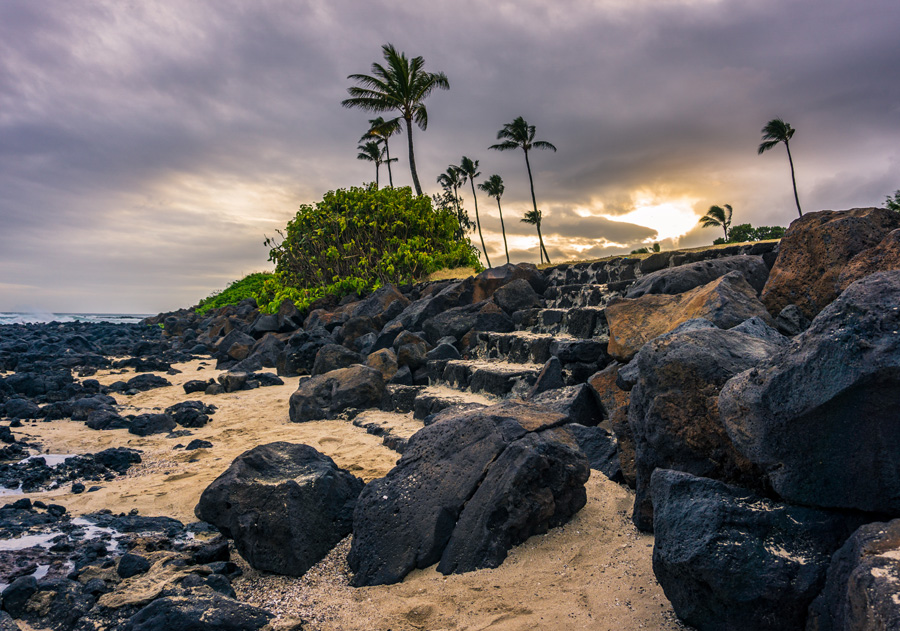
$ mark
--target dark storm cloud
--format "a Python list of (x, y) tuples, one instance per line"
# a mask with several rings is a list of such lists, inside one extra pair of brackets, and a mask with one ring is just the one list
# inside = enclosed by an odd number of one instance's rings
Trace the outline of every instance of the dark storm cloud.
[[(580, 216), (575, 209), (613, 216), (633, 211), (637, 192), (658, 200), (689, 199), (698, 215), (711, 204), (732, 203), (739, 222), (786, 225), (795, 214), (785, 156), (781, 148), (757, 157), (759, 130), (768, 119), (781, 115), (798, 129), (793, 144), (801, 201), (807, 210), (878, 204), (900, 184), (900, 84), (893, 79), (900, 48), (895, 32), (900, 10), (895, 0), (758, 1), (662, 0), (587, 2), (360, 2), (348, 0), (160, 2), (40, 2), (7, 0), (0, 5), (0, 309), (33, 306), (63, 310), (158, 310), (187, 305), (239, 275), (266, 266), (262, 238), (284, 224), (299, 203), (316, 200), (324, 191), (373, 179), (371, 166), (356, 160), (356, 144), (370, 114), (340, 108), (351, 72), (367, 72), (386, 41), (426, 60), (426, 70), (447, 72), (452, 88), (429, 98), (430, 127), (414, 131), (421, 182), (436, 193), (435, 176), (464, 155), (480, 160), (483, 179), (496, 172), (507, 182), (502, 206), (514, 256), (537, 261), (535, 229), (518, 221), (532, 203), (522, 152), (489, 152), (499, 128), (520, 114), (537, 127), (537, 137), (555, 143), (560, 151), (532, 153), (537, 201), (545, 213), (544, 236), (553, 259), (609, 254), (613, 243), (632, 249), (655, 238), (656, 228)], [(502, 244), (494, 200), (478, 197), (490, 253), (498, 257)], [(410, 184), (404, 138), (392, 142), (395, 184)], [(710, 242), (714, 234), (694, 229), (680, 240), (682, 246)]]

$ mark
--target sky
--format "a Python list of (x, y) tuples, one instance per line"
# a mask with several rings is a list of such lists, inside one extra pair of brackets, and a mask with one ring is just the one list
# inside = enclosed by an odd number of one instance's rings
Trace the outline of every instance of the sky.
[[(721, 234), (697, 224), (711, 204), (734, 206), (734, 223), (787, 226), (797, 216), (783, 144), (759, 157), (760, 130), (767, 121), (780, 116), (797, 130), (791, 142), (800, 201), (805, 212), (879, 205), (900, 186), (900, 6), (897, 0), (560, 0), (552, 1), (248, 0), (0, 0), (0, 311), (153, 313), (189, 306), (247, 273), (271, 269), (264, 240), (277, 234), (303, 203), (315, 203), (326, 191), (374, 181), (374, 166), (356, 159), (358, 142), (373, 114), (341, 107), (352, 73), (369, 73), (385, 42), (425, 61), (425, 71), (446, 73), (451, 87), (427, 98), (428, 130), (413, 129), (418, 170), (425, 193), (438, 193), (437, 175), (464, 155), (480, 161), (481, 180), (499, 173), (506, 184), (502, 205), (512, 261), (538, 261), (536, 231), (519, 220), (531, 204), (523, 153), (488, 151), (502, 125), (521, 115), (559, 150), (530, 153), (545, 242), (553, 262), (623, 253), (659, 241), (664, 249), (705, 245)], [(478, 203), (491, 263), (505, 263), (496, 202), (479, 191)], [(411, 185), (403, 135), (392, 142), (394, 185)], [(474, 216), (471, 190), (462, 199)]]

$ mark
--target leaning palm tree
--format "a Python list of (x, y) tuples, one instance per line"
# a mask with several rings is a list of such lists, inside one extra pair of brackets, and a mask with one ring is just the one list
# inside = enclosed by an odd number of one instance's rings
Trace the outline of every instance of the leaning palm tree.
[[(526, 165), (528, 172), (534, 210), (529, 213), (536, 221), (535, 225), (538, 225), (539, 241), (543, 263), (543, 256), (547, 256), (547, 262), (550, 263), (540, 233), (540, 224), (541, 214), (537, 208), (532, 175), (528, 153), (532, 149), (549, 149), (555, 152), (557, 148), (547, 141), (534, 141), (535, 126), (527, 124), (523, 117), (519, 116), (510, 123), (504, 124), (503, 128), (497, 133), (497, 139), (504, 141), (488, 148), (501, 151), (512, 150), (522, 148), (525, 154)], [(525, 223), (535, 223), (530, 220)]]
[(792, 137), (795, 131), (790, 125), (780, 118), (776, 118), (769, 121), (761, 130), (763, 142), (758, 146), (758, 156), (774, 147), (779, 143), (783, 142), (786, 148), (789, 160), (794, 194), (799, 215), (802, 216), (797, 190), (793, 163), (789, 145), (789, 141)]
[(502, 209), (500, 203), (500, 199), (505, 189), (501, 176), (494, 174), (489, 179), (478, 185), (478, 188), (482, 190), (491, 197), (496, 198), (498, 205), (498, 210), (500, 214), (501, 228), (503, 236), (505, 251), (508, 265), (510, 263), (507, 242), (502, 214)]
[(491, 265), (483, 238), (477, 202), (477, 197), (475, 191), (475, 178), (481, 174), (477, 171), (479, 164), (478, 160), (472, 160), (466, 156), (462, 156), (459, 167), (457, 167), (463, 176), (463, 180), (468, 179), (471, 185), (475, 207), (476, 220), (476, 224), (487, 264), (489, 269)]
[(392, 173), (390, 163), (398, 160), (390, 157), (389, 145), (388, 141), (390, 137), (400, 132), (400, 125), (399, 118), (395, 118), (387, 121), (382, 117), (368, 120), (370, 126), (368, 131), (361, 137), (360, 141), (374, 140), (383, 142), (385, 148), (386, 158), (385, 162), (387, 166), (389, 177), (389, 185), (393, 189)]
[(549, 255), (547, 255), (546, 250), (543, 243), (541, 230), (542, 212), (535, 209), (526, 213), (521, 220), (524, 223), (535, 225), (536, 227), (539, 239), (539, 245), (541, 256), (541, 263), (543, 263), (545, 257), (548, 264), (550, 263)]
[(379, 167), (384, 161), (384, 151), (377, 141), (370, 141), (358, 146), (359, 153), (357, 159), (375, 163), (376, 173), (376, 188), (379, 188)]
[(356, 81), (359, 85), (348, 88), (349, 98), (342, 101), (342, 106), (350, 108), (356, 107), (367, 111), (378, 112), (397, 110), (406, 123), (410, 169), (417, 195), (423, 195), (417, 173), (413, 146), (412, 125), (414, 121), (422, 131), (427, 128), (428, 115), (423, 101), (436, 89), (449, 89), (449, 81), (443, 72), (429, 73), (424, 71), (424, 60), (420, 55), (409, 60), (403, 52), (398, 52), (391, 43), (381, 47), (386, 64), (373, 63), (371, 69), (373, 75), (357, 74), (348, 75), (349, 79)]
[(727, 242), (729, 238), (729, 230), (731, 225), (733, 208), (728, 204), (724, 204), (724, 208), (716, 205), (711, 206), (706, 214), (700, 218), (700, 223), (703, 228), (710, 227), (719, 227), (723, 228), (725, 235), (725, 241)]

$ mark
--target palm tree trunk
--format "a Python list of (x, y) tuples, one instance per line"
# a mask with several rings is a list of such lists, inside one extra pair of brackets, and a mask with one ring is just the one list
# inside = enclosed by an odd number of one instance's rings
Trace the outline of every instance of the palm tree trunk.
[(376, 165), (376, 189), (377, 191), (380, 187), (379, 177), (380, 163), (376, 162), (375, 167)]
[[(530, 188), (535, 214), (537, 216), (537, 210), (536, 201), (533, 184), (533, 179), (527, 150), (524, 150), (527, 170), (529, 176)], [(546, 256), (546, 251), (544, 247), (540, 229), (540, 224), (537, 224), (537, 229), (539, 237), (539, 245), (541, 257), (541, 262), (542, 264), (545, 256), (549, 265), (550, 261), (549, 256)]]
[(543, 241), (540, 227), (540, 223), (538, 223), (537, 228), (539, 239), (539, 244), (547, 263), (550, 264), (551, 262)]
[(793, 188), (795, 199), (796, 204), (798, 211), (800, 217), (802, 217), (802, 210), (801, 210), (798, 196), (795, 177), (794, 168), (788, 142), (786, 139), (784, 143), (787, 150), (791, 172)]
[(503, 233), (504, 246), (508, 265), (510, 262), (508, 250), (507, 241), (505, 233), (505, 228), (502, 215), (502, 211), (500, 203), (500, 199), (498, 195), (497, 199), (498, 205), (498, 210), (500, 214), (501, 225), (502, 235)]
[(391, 169), (391, 161), (388, 140), (386, 136), (384, 139), (386, 155), (387, 155), (387, 166), (389, 177), (389, 184), (390, 188), (393, 188), (392, 174)]
[(475, 204), (476, 220), (477, 225), (480, 239), (485, 256), (488, 268), (492, 268), (490, 261), (485, 245), (480, 224), (480, 221), (477, 203), (477, 197), (475, 192), (474, 181), (471, 177), (470, 182), (472, 188), (474, 204)]
[(411, 117), (409, 118), (405, 118), (408, 138), (408, 151), (411, 174), (413, 182), (417, 195), (422, 195), (422, 191), (417, 174), (414, 153)]

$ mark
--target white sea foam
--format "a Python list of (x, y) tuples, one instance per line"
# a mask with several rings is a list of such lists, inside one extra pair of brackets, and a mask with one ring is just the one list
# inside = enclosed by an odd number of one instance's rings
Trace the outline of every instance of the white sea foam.
[(9, 324), (47, 323), (54, 322), (64, 323), (79, 322), (96, 323), (100, 322), (125, 324), (138, 323), (143, 319), (150, 316), (150, 314), (88, 314), (54, 313), (38, 311), (30, 312), (0, 312), (0, 325)]

